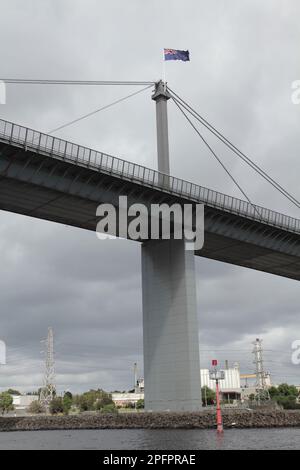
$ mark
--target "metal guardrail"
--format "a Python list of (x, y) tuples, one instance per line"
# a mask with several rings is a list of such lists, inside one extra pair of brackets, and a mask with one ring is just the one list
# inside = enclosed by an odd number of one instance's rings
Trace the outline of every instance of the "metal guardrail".
[(209, 189), (175, 177), (167, 175), (140, 165), (133, 163), (51, 136), (4, 120), (0, 120), (0, 140), (4, 142), (22, 147), (27, 150), (57, 158), (113, 175), (120, 178), (132, 181), (139, 184), (157, 189), (222, 210), (283, 229), (298, 233), (300, 232), (300, 220), (259, 206), (250, 204), (246, 201)]

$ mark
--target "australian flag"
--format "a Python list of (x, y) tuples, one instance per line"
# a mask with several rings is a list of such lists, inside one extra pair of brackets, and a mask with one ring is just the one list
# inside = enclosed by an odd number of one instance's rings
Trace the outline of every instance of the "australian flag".
[(189, 52), (189, 51), (178, 50), (172, 49), (164, 49), (164, 57), (166, 61), (169, 60), (173, 60), (190, 61)]

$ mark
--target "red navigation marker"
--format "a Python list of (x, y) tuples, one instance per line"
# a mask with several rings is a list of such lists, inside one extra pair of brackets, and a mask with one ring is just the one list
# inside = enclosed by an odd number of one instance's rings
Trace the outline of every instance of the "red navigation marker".
[(223, 433), (223, 425), (221, 408), (220, 393), (219, 384), (219, 380), (224, 380), (225, 376), (224, 371), (218, 371), (217, 368), (218, 362), (215, 358), (213, 361), (212, 359), (212, 365), (215, 369), (211, 371), (210, 372), (210, 379), (216, 381), (216, 402), (217, 432), (219, 433)]

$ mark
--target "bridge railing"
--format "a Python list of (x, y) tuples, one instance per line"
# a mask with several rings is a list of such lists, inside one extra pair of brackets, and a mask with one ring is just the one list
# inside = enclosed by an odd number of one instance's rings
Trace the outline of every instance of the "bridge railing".
[(0, 140), (10, 144), (20, 146), (24, 149), (74, 163), (119, 177), (128, 180), (198, 202), (232, 213), (295, 232), (300, 233), (300, 220), (262, 207), (234, 197), (209, 189), (175, 177), (160, 173), (152, 169), (103, 153), (27, 128), (18, 125), (4, 120), (0, 120)]

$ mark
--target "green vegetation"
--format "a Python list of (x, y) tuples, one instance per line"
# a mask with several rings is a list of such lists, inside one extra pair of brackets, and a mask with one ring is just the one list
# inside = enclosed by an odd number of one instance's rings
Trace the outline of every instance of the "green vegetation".
[(270, 404), (270, 395), (268, 390), (263, 391), (262, 389), (260, 392), (260, 393), (255, 394), (253, 393), (249, 395), (249, 401), (253, 407), (253, 405), (259, 405), (257, 404), (263, 405)]
[(34, 400), (29, 406), (27, 412), (30, 414), (42, 414), (46, 412), (45, 408), (44, 407), (40, 402), (39, 400)]
[(64, 398), (58, 397), (54, 397), (50, 403), (49, 410), (52, 415), (59, 414), (63, 413), (64, 412), (63, 399)]
[(18, 391), (14, 389), (9, 389), (8, 388), (7, 393), (11, 395), (21, 396), (21, 393)]
[(81, 411), (101, 411), (108, 408), (105, 407), (110, 406), (111, 408), (115, 408), (115, 405), (110, 394), (100, 389), (96, 390), (91, 390), (80, 395), (76, 395), (73, 399), (73, 404), (77, 406)]
[(201, 388), (202, 398), (202, 405), (204, 406), (211, 405), (215, 404), (216, 400), (216, 394), (213, 390), (206, 386), (205, 386)]
[[(77, 412), (96, 411), (107, 413), (113, 413), (117, 412), (116, 407), (112, 399), (110, 394), (100, 389), (96, 390), (91, 390), (80, 395), (73, 396), (71, 392), (65, 392), (64, 397), (54, 397), (50, 403), (49, 410), (51, 414), (63, 414), (68, 415), (69, 413), (73, 414)], [(32, 408), (38, 410), (38, 406), (36, 403)]]
[(13, 401), (12, 395), (7, 392), (4, 392), (0, 394), (0, 411), (2, 414), (3, 415), (8, 412), (14, 410)]
[(124, 406), (125, 409), (135, 409), (135, 403), (133, 402), (127, 402)]
[(139, 409), (144, 409), (144, 401), (145, 400), (141, 399), (137, 401), (136, 408)]
[(299, 393), (297, 389), (294, 385), (289, 385), (284, 383), (276, 387), (271, 387), (269, 390), (270, 398), (274, 401), (280, 405), (285, 409), (300, 409), (300, 403), (297, 403), (297, 399), (299, 398)]
[(64, 414), (68, 415), (72, 407), (73, 401), (73, 397), (71, 393), (70, 392), (66, 392), (64, 395), (62, 402), (63, 402), (63, 410)]
[(103, 413), (109, 413), (107, 414), (114, 413), (118, 413), (118, 411), (114, 403), (109, 404), (105, 405), (101, 408), (100, 407), (100, 412)]

